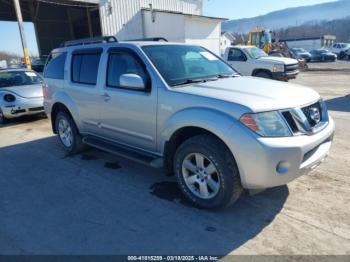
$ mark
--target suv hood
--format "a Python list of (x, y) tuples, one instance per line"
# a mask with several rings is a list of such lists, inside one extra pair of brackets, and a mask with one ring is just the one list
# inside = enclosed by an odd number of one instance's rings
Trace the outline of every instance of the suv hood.
[(266, 57), (262, 57), (256, 60), (258, 60), (259, 61), (275, 63), (280, 63), (288, 65), (293, 64), (297, 64), (298, 62), (297, 60), (289, 58), (283, 57), (278, 57), (268, 56)]
[(174, 88), (173, 90), (177, 92), (181, 92), (225, 101), (245, 106), (249, 108), (254, 112), (259, 112), (293, 108), (311, 104), (320, 99), (319, 94), (313, 90), (309, 88), (294, 84), (281, 82), (273, 80), (251, 77), (235, 77), (231, 78), (221, 79), (220, 80)]
[(14, 86), (3, 88), (0, 89), (0, 92), (7, 92), (12, 93), (18, 96), (25, 98), (36, 98), (43, 97), (42, 87), (41, 84), (37, 84), (33, 85), (28, 85)]

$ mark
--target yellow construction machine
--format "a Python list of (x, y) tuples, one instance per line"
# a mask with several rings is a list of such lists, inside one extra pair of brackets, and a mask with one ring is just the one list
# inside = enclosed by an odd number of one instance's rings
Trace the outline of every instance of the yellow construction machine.
[(271, 33), (267, 30), (258, 28), (253, 30), (248, 33), (248, 40), (247, 44), (249, 45), (253, 45), (263, 50), (268, 54), (272, 51), (272, 38)]
[[(273, 37), (272, 33), (271, 31), (266, 29), (256, 28), (248, 33), (248, 38), (247, 45), (252, 45), (257, 47), (261, 49), (266, 53), (272, 56), (288, 57), (292, 57), (288, 46), (287, 43), (280, 43), (276, 36)], [(304, 70), (308, 68), (308, 67), (305, 60), (303, 59), (298, 59), (299, 65), (301, 70)]]

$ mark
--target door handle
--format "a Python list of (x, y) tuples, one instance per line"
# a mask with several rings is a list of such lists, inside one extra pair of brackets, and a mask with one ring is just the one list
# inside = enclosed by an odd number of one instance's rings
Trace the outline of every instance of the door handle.
[(112, 98), (111, 97), (108, 93), (104, 93), (104, 94), (100, 96), (104, 98), (104, 101), (108, 101)]

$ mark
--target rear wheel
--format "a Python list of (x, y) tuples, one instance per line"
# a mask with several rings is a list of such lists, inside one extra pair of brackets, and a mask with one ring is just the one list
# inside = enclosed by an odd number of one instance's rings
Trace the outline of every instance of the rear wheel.
[(0, 110), (0, 124), (5, 124), (7, 122), (7, 118), (5, 117), (1, 109)]
[(228, 206), (236, 201), (239, 197), (242, 191), (242, 187), (240, 181), (238, 169), (233, 157), (224, 144), (218, 139), (209, 135), (200, 135), (187, 140), (177, 149), (174, 159), (174, 172), (181, 190), (186, 197), (190, 200), (192, 204), (201, 208), (214, 209)]
[(338, 58), (338, 59), (342, 60), (345, 59), (346, 55), (347, 54), (343, 51), (339, 53)]
[(70, 115), (65, 112), (58, 112), (57, 116), (56, 117), (55, 126), (57, 131), (58, 137), (63, 147), (68, 153), (72, 154), (77, 153), (83, 150), (84, 149), (84, 145), (82, 142), (82, 136), (80, 135), (78, 130), (73, 120)]
[(254, 75), (257, 77), (263, 78), (272, 79), (272, 77), (271, 73), (266, 72), (264, 71), (260, 71), (262, 72), (258, 72)]

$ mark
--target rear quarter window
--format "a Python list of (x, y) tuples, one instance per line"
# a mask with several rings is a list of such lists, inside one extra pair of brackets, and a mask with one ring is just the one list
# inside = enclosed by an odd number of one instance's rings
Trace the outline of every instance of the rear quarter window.
[(59, 79), (64, 79), (64, 69), (67, 53), (65, 52), (58, 52), (50, 54), (50, 55), (44, 71), (44, 77), (46, 78)]
[(80, 83), (85, 84), (92, 85), (96, 85), (100, 58), (101, 54), (87, 53), (89, 54), (74, 54), (72, 58), (72, 63), (71, 72), (72, 82)]

